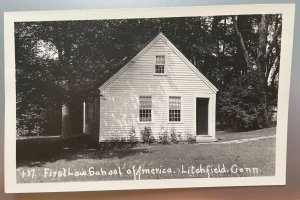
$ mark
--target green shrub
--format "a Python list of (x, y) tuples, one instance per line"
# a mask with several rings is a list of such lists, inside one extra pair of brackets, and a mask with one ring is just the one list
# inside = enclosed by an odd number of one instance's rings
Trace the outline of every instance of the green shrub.
[(129, 131), (129, 140), (128, 138), (129, 142), (133, 143), (137, 143), (138, 141), (136, 134), (136, 131), (134, 126), (131, 126), (130, 130)]
[(178, 143), (178, 139), (176, 133), (176, 131), (173, 127), (171, 130), (170, 139), (171, 137), (170, 142), (174, 144)]
[(190, 131), (186, 132), (186, 141), (189, 143), (196, 143), (196, 136), (190, 132), (188, 132)]
[(167, 131), (163, 131), (159, 136), (159, 143), (164, 144), (170, 144), (170, 139), (169, 135)]
[(120, 139), (119, 135), (117, 131), (118, 130), (114, 130), (110, 139), (111, 142), (118, 142)]
[(125, 137), (116, 135), (113, 135), (109, 141), (105, 143), (105, 148), (118, 148), (116, 149), (125, 148), (131, 148), (135, 146), (137, 144), (135, 143), (131, 143), (127, 141), (129, 140)]
[(151, 128), (149, 127), (144, 127), (144, 128), (141, 132), (141, 138), (143, 142), (143, 143), (147, 143), (148, 144), (153, 143), (155, 142), (155, 138), (153, 137)]
[(113, 142), (119, 142), (120, 141), (120, 137), (114, 134), (111, 138), (110, 141)]
[(219, 114), (226, 121), (230, 123), (226, 124), (235, 131), (253, 130), (262, 128), (269, 127), (270, 123), (270, 113), (267, 112), (267, 104), (265, 100), (266, 96), (262, 81), (260, 74), (260, 70), (250, 70), (247, 74), (239, 76), (233, 79), (231, 84), (229, 84), (220, 92), (218, 100)]
[(123, 143), (127, 142), (127, 139), (126, 138), (121, 136), (122, 137), (120, 137), (118, 142)]
[(129, 131), (129, 137), (127, 141), (129, 142), (129, 146), (131, 147), (135, 147), (138, 143), (138, 139), (136, 135), (136, 131), (134, 126), (131, 126), (130, 130)]
[(178, 144), (179, 143), (184, 143), (185, 141), (183, 137), (182, 136), (182, 132), (178, 132), (177, 135)]

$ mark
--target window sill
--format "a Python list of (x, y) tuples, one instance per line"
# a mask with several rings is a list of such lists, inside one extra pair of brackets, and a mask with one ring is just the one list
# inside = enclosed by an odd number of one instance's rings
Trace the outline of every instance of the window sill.
[(182, 121), (176, 122), (170, 122), (169, 120), (168, 124), (183, 124), (183, 122)]
[(167, 76), (167, 74), (153, 74), (153, 76)]
[(153, 124), (155, 123), (151, 121), (147, 122), (140, 122), (139, 120), (138, 124)]

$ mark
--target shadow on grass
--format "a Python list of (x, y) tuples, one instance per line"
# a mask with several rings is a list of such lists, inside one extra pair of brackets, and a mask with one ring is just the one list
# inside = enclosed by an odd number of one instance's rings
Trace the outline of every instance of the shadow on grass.
[(78, 159), (96, 159), (115, 158), (113, 157), (121, 158), (136, 154), (145, 153), (150, 153), (152, 152), (145, 148), (131, 148), (136, 146), (130, 143), (111, 142), (113, 143), (98, 143), (93, 140), (87, 136), (82, 136), (63, 140), (39, 139), (33, 139), (17, 140), (17, 147), (16, 151), (17, 167), (40, 167), (50, 162), (54, 162), (58, 160), (63, 160), (70, 161)]

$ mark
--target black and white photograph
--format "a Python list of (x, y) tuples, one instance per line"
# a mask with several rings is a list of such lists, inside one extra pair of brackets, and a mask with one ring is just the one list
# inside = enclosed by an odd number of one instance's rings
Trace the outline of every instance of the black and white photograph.
[[(42, 188), (43, 184), (54, 183), (68, 184), (69, 190), (78, 183), (88, 183), (94, 187), (76, 190), (138, 189), (140, 183), (142, 188), (220, 186), (239, 185), (284, 184), (288, 97), (291, 55), (292, 19), (292, 6), (264, 5), (257, 10), (249, 5), (250, 13), (246, 8), (227, 10), (224, 14), (218, 9), (197, 8), (176, 9), (164, 8), (151, 14), (151, 9), (141, 16), (142, 10), (133, 15), (138, 9), (126, 10), (115, 17), (107, 17), (104, 11), (92, 11), (91, 18), (88, 10), (77, 13), (58, 11), (61, 15), (49, 12), (38, 12), (35, 18), (27, 13), (7, 13), (7, 30), (5, 40), (10, 41), (5, 44), (6, 58), (14, 58), (6, 63), (6, 99), (14, 109), (6, 115), (6, 150), (13, 149), (13, 153), (6, 152), (6, 164), (13, 163), (7, 170), (9, 181), (21, 187), (28, 184), (27, 192), (36, 191), (28, 186), (39, 182), (42, 191), (52, 191), (51, 188)], [(121, 187), (110, 188), (109, 183), (120, 183)], [(64, 186), (57, 186), (53, 191), (62, 191)], [(128, 17), (122, 13), (131, 13)]]

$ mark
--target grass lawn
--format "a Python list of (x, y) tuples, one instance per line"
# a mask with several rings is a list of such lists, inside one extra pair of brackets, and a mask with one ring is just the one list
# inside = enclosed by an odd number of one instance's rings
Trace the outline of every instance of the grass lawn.
[(216, 131), (216, 136), (219, 140), (220, 141), (227, 141), (244, 139), (251, 138), (267, 136), (271, 136), (276, 134), (276, 128), (274, 127), (270, 128), (267, 128), (259, 130), (242, 132), (226, 131)]
[[(147, 146), (141, 146), (133, 148), (99, 148), (99, 146), (93, 144), (86, 138), (83, 137), (73, 141), (57, 144), (50, 143), (48, 144), (43, 143), (38, 147), (31, 145), (32, 149), (30, 153), (30, 148), (17, 144), (17, 151), (19, 155), (17, 161), (17, 179), (18, 183), (31, 182), (95, 181), (100, 180), (121, 180), (144, 179), (177, 178), (208, 177), (227, 177), (250, 176), (270, 176), (275, 174), (275, 138), (270, 138), (240, 143), (224, 144), (220, 143), (200, 144), (153, 145)], [(275, 128), (256, 131), (252, 133), (255, 137), (275, 134)], [(221, 133), (225, 140), (232, 140), (237, 137), (237, 133), (232, 132), (228, 133)], [(242, 138), (250, 138), (252, 132), (244, 132)], [(220, 131), (217, 136), (221, 136)]]

